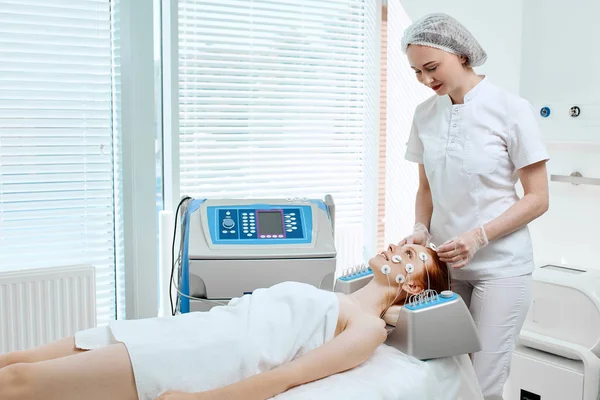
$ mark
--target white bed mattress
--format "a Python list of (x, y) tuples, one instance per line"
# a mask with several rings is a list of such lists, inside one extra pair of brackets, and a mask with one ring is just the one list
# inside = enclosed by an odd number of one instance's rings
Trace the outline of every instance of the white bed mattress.
[(431, 360), (423, 362), (406, 355), (391, 347), (384, 344), (379, 347), (374, 355), (366, 362), (352, 370), (317, 381), (297, 387), (275, 397), (276, 400), (295, 400), (299, 399), (324, 400), (338, 399), (343, 400), (366, 400), (474, 400), (483, 399), (479, 391), (474, 372), (467, 356)]

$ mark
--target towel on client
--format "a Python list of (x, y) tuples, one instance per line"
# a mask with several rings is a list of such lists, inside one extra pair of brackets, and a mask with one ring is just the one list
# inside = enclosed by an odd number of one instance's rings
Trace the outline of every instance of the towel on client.
[[(253, 294), (230, 300), (228, 306), (214, 307), (208, 312), (196, 312), (173, 317), (133, 320), (113, 321), (109, 328), (115, 341), (124, 343), (128, 350), (133, 367), (139, 400), (153, 400), (167, 390), (198, 392), (224, 386), (286, 363), (332, 339), (336, 328), (339, 311), (339, 303), (336, 295), (303, 283), (285, 282), (266, 289), (255, 290)], [(106, 334), (95, 335), (96, 330), (79, 332), (76, 336), (76, 347), (85, 349), (96, 348), (106, 344)], [(100, 338), (94, 343), (94, 337)]]

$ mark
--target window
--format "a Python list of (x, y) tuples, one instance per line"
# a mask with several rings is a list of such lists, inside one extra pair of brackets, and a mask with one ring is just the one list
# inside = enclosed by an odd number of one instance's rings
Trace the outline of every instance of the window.
[(336, 203), (336, 238), (339, 266), (347, 266), (363, 261), (363, 249), (375, 240), (377, 171), (376, 159), (379, 116), (379, 66), (378, 2), (372, 0), (288, 1), (262, 0), (179, 0), (178, 5), (178, 39), (179, 67), (178, 82), (179, 132), (179, 192), (196, 198), (227, 197), (255, 198), (259, 197), (278, 198), (297, 197), (320, 198), (331, 193)]
[(411, 20), (404, 10), (400, 0), (389, 0), (387, 8), (386, 34), (388, 39), (386, 76), (387, 86), (385, 153), (385, 243), (395, 243), (412, 232), (414, 223), (414, 206), (416, 193), (418, 185), (418, 169), (416, 164), (406, 161), (404, 156), (412, 122), (414, 111), (417, 105), (432, 95), (431, 91), (417, 81), (405, 55), (402, 53), (399, 42), (405, 29), (411, 24)]
[(116, 317), (116, 261), (115, 236), (118, 226), (115, 211), (115, 165), (113, 114), (113, 29), (110, 0), (56, 2), (35, 0), (2, 0), (0, 11), (0, 270), (59, 266), (88, 263), (96, 267), (98, 324), (104, 324)]

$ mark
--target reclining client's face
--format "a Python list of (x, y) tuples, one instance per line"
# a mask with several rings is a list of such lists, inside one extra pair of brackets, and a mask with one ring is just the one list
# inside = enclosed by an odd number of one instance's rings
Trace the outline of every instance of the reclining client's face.
[[(390, 244), (388, 249), (382, 252), (369, 260), (369, 265), (373, 271), (376, 282), (386, 285), (390, 284), (396, 287), (398, 286), (396, 279), (399, 274), (403, 276), (402, 289), (411, 295), (416, 294), (428, 288), (440, 292), (448, 289), (448, 273), (446, 265), (440, 261), (435, 251), (427, 247), (414, 244), (407, 244), (401, 247)], [(383, 272), (389, 268), (389, 272), (387, 275)]]

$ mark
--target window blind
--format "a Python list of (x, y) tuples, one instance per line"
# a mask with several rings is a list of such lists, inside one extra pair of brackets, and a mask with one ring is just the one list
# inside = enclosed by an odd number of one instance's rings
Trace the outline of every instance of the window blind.
[(0, 270), (59, 266), (87, 263), (95, 266), (97, 271), (97, 312), (99, 325), (115, 318), (115, 224), (112, 110), (112, 69), (111, 0), (0, 0)]
[(412, 233), (415, 220), (414, 206), (418, 184), (418, 166), (404, 159), (408, 139), (416, 106), (431, 96), (433, 92), (418, 82), (405, 54), (401, 50), (398, 41), (402, 36), (404, 31), (411, 23), (410, 18), (404, 9), (400, 0), (388, 0), (387, 15), (387, 34), (389, 39), (387, 50), (387, 77), (386, 131), (385, 200), (385, 243), (396, 243), (404, 237)]
[(362, 262), (365, 219), (371, 215), (366, 211), (377, 197), (366, 189), (377, 165), (366, 161), (369, 146), (375, 146), (377, 133), (378, 75), (378, 46), (376, 1), (370, 0), (287, 1), (282, 0), (179, 0), (178, 5), (180, 193), (199, 198), (230, 197), (253, 198), (281, 198), (294, 197), (323, 198), (325, 194), (332, 194), (336, 203), (336, 238), (339, 266)]

